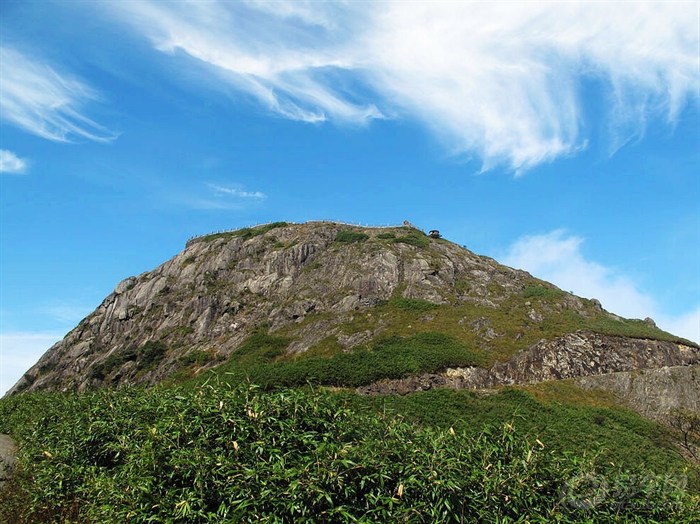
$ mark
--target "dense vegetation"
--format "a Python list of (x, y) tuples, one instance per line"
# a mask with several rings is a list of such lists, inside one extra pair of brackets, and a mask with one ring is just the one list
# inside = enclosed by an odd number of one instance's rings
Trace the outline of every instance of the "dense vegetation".
[[(574, 450), (578, 456), (587, 456), (596, 466), (605, 470), (613, 470), (619, 466), (635, 470), (650, 469), (658, 473), (676, 474), (685, 471), (688, 465), (679, 454), (667, 430), (662, 426), (618, 405), (612, 395), (601, 392), (584, 391), (567, 381), (513, 388), (507, 388), (488, 394), (462, 390), (438, 389), (406, 395), (361, 396), (347, 393), (345, 400), (359, 410), (369, 409), (381, 413), (395, 413), (419, 425), (443, 430), (453, 428), (475, 437), (486, 427), (499, 425), (511, 420), (522, 433), (537, 437), (551, 449), (564, 453)], [(692, 490), (700, 490), (699, 470), (693, 469), (687, 472)]]
[(349, 230), (340, 230), (337, 234), (334, 241), (340, 243), (351, 243), (362, 242), (366, 241), (370, 236), (362, 232)]
[(409, 229), (407, 233), (397, 237), (392, 242), (398, 243), (402, 243), (412, 245), (417, 247), (424, 248), (428, 247), (430, 243), (429, 239), (422, 231), (415, 229)]
[[(400, 378), (421, 373), (434, 372), (448, 367), (482, 365), (486, 362), (481, 353), (473, 351), (455, 339), (439, 333), (419, 333), (411, 337), (390, 336), (377, 341), (369, 348), (356, 350), (352, 352), (336, 352), (330, 355), (305, 356), (295, 359), (281, 358), (290, 340), (261, 330), (255, 333), (245, 341), (228, 362), (203, 375), (198, 381), (205, 381), (214, 374), (221, 380), (233, 384), (249, 380), (266, 388), (300, 386), (308, 383), (335, 386), (355, 387), (371, 383), (378, 380)], [(416, 307), (411, 301), (408, 307)], [(421, 302), (414, 301), (420, 306)]]
[[(462, 278), (444, 296), (441, 304), (404, 296), (405, 287), (398, 286), (390, 298), (343, 314), (309, 311), (295, 322), (271, 332), (264, 325), (254, 329), (228, 358), (212, 347), (187, 343), (193, 325), (178, 325), (141, 345), (129, 342), (89, 369), (90, 377), (104, 385), (131, 369), (138, 380), (164, 363), (178, 370), (165, 384), (149, 389), (125, 388), (83, 393), (31, 393), (0, 400), (0, 431), (12, 434), (20, 443), (20, 466), (13, 481), (0, 490), (0, 522), (462, 522), (692, 522), (699, 511), (700, 477), (676, 451), (668, 430), (621, 407), (604, 392), (583, 392), (567, 381), (482, 392), (435, 390), (400, 396), (360, 396), (352, 388), (380, 380), (399, 378), (461, 366), (489, 366), (538, 341), (585, 329), (601, 333), (679, 341), (648, 322), (613, 318), (592, 301), (580, 300), (544, 282), (531, 279), (521, 288)], [(420, 248), (432, 270), (439, 271), (441, 255), (435, 243), (419, 230), (403, 228), (371, 235), (349, 227), (337, 232), (331, 249), (371, 250), (389, 246), (403, 257)], [(248, 240), (287, 224), (279, 222), (201, 237), (195, 241)], [(287, 348), (315, 321), (326, 337), (300, 355), (289, 354)], [(700, 423), (681, 412), (676, 430), (688, 449)], [(206, 292), (223, 293), (228, 283), (207, 271), (201, 281)], [(287, 249), (297, 241), (283, 242), (270, 233), (264, 239), (270, 246)], [(365, 342), (350, 350), (341, 343), (351, 337)], [(181, 267), (203, 262), (192, 255), (182, 260)], [(301, 270), (311, 272), (324, 262), (315, 259)], [(333, 314), (339, 319), (330, 330), (322, 326)]]
[(122, 366), (127, 362), (134, 362), (135, 366), (140, 370), (146, 370), (151, 368), (161, 361), (164, 356), (167, 349), (166, 345), (161, 341), (149, 341), (139, 348), (130, 347), (111, 355), (102, 362), (97, 364), (91, 368), (90, 375), (92, 379), (102, 380), (108, 375)]
[(1, 492), (0, 519), (15, 522), (535, 522), (690, 522), (698, 510), (697, 499), (683, 490), (683, 477), (661, 475), (639, 470), (632, 474), (617, 470), (597, 471), (589, 461), (552, 450), (548, 442), (520, 431), (518, 420), (469, 431), (459, 427), (440, 428), (410, 423), (393, 415), (362, 408), (343, 395), (302, 389), (266, 393), (246, 384), (234, 388), (211, 384), (189, 389), (171, 388), (104, 390), (88, 394), (25, 394), (0, 401), (0, 431), (12, 433), (21, 443), (21, 467), (14, 481)]

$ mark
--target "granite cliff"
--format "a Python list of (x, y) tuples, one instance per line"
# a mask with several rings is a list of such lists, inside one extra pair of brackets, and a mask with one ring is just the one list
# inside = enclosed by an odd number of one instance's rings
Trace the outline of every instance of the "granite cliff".
[[(397, 227), (367, 228), (324, 222), (299, 224), (275, 223), (191, 239), (183, 252), (153, 270), (121, 281), (99, 307), (41, 357), (9, 393), (38, 390), (79, 390), (128, 384), (155, 384), (168, 378), (198, 375), (233, 359), (251, 337), (263, 331), (284, 341), (275, 362), (348, 353), (391, 337), (400, 341), (419, 334), (438, 333), (472, 350), (479, 364), (369, 383), (360, 388), (365, 392), (406, 392), (434, 387), (493, 388), (503, 385), (595, 376), (700, 363), (699, 347), (658, 329), (649, 321), (623, 319), (602, 309), (598, 301), (584, 299), (441, 238), (432, 238), (409, 224)], [(622, 392), (621, 379), (609, 387)]]

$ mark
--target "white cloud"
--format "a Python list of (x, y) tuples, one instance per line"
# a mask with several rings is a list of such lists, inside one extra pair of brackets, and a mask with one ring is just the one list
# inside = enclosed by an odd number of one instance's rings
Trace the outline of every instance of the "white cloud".
[(222, 80), (251, 95), (271, 110), (287, 118), (309, 122), (318, 122), (330, 119), (359, 123), (382, 116), (373, 103), (357, 103), (339, 86), (334, 86), (327, 76), (331, 73), (355, 68), (338, 46), (345, 46), (345, 41), (337, 42), (336, 34), (348, 35), (346, 30), (329, 31), (333, 13), (352, 19), (350, 7), (328, 3), (300, 4), (293, 2), (183, 2), (171, 3), (142, 1), (102, 4), (103, 8), (109, 9), (144, 33), (158, 50), (171, 54), (181, 52), (196, 60), (211, 66), (217, 82)]
[(581, 80), (596, 80), (607, 100), (611, 152), (635, 137), (642, 136), (649, 119), (661, 117), (673, 123), (688, 102), (698, 100), (700, 92), (699, 56), (700, 18), (696, 2), (381, 2), (163, 2), (143, 1), (99, 4), (149, 38), (157, 49), (174, 55), (179, 53), (209, 67), (217, 83), (223, 82), (250, 95), (284, 117), (311, 122), (328, 120), (359, 123), (388, 115), (416, 117), (435, 132), (453, 153), (472, 155), (482, 160), (485, 169), (503, 163), (517, 172), (585, 148), (588, 137), (581, 136), (584, 108), (581, 98)]
[(694, 310), (682, 315), (675, 317), (663, 316), (658, 318), (662, 328), (672, 333), (680, 335), (690, 340), (700, 343), (700, 306)]
[(112, 141), (116, 136), (99, 124), (85, 116), (82, 108), (86, 103), (100, 99), (95, 91), (80, 81), (56, 70), (36, 59), (9, 47), (0, 47), (0, 114), (2, 119), (32, 134), (57, 142), (69, 142), (77, 138), (100, 142)]
[(37, 333), (27, 332), (0, 333), (0, 397), (12, 387), (30, 367), (34, 365), (38, 360), (53, 344), (61, 339), (63, 334), (42, 332)]
[(191, 208), (201, 210), (227, 210), (236, 211), (246, 209), (253, 205), (263, 202), (267, 197), (265, 193), (258, 191), (248, 191), (243, 186), (235, 184), (226, 186), (212, 183), (208, 183), (205, 187), (205, 191), (199, 190), (194, 190), (187, 194), (180, 194), (172, 197), (177, 201)]
[(19, 157), (13, 152), (8, 150), (0, 149), (0, 173), (22, 174), (26, 172), (27, 166), (27, 161)]
[(257, 191), (252, 192), (246, 191), (238, 187), (226, 187), (213, 184), (209, 184), (210, 189), (211, 188), (215, 195), (224, 196), (228, 196), (243, 199), (248, 199), (259, 200), (267, 198), (264, 193)]
[(568, 234), (561, 229), (545, 234), (522, 237), (511, 246), (503, 259), (504, 263), (513, 267), (526, 270), (537, 277), (550, 282), (565, 290), (587, 298), (597, 298), (607, 310), (627, 318), (653, 318), (659, 327), (672, 333), (700, 343), (700, 305), (693, 310), (681, 315), (671, 315), (664, 311), (652, 296), (640, 290), (632, 280), (616, 271), (593, 261), (587, 260), (581, 252), (582, 238)]

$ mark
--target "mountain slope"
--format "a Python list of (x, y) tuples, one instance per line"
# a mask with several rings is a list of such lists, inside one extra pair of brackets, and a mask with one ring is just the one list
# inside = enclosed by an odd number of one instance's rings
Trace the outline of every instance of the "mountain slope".
[[(18, 441), (17, 469), (0, 491), (0, 520), (12, 522), (122, 522), (126, 519), (193, 522), (327, 521), (492, 521), (504, 518), (570, 522), (690, 522), (697, 513), (699, 488), (697, 419), (700, 348), (640, 320), (626, 320), (604, 311), (596, 300), (586, 300), (412, 227), (363, 228), (331, 223), (275, 224), (194, 238), (182, 253), (150, 272), (123, 280), (98, 308), (41, 358), (15, 386), (10, 397), (0, 400), (0, 431)], [(622, 398), (643, 415), (668, 423), (666, 427), (619, 405)], [(162, 387), (113, 387), (134, 384)]]
[[(337, 385), (361, 385), (383, 378), (397, 378), (422, 372), (439, 372), (450, 366), (467, 366), (476, 376), (490, 373), (494, 377), (473, 383), (472, 387), (490, 387), (494, 385), (700, 362), (698, 348), (643, 321), (624, 320), (603, 310), (597, 301), (583, 299), (445, 240), (430, 237), (412, 226), (367, 228), (322, 222), (301, 224), (276, 223), (191, 239), (184, 251), (152, 271), (122, 281), (100, 306), (40, 359), (10, 391), (84, 389), (109, 385), (155, 384), (169, 377), (183, 378), (218, 366), (246, 373), (252, 364), (266, 364), (286, 371), (304, 365), (324, 366), (346, 362), (347, 367), (355, 366), (348, 355), (365, 353), (376, 360), (414, 351), (415, 361), (400, 371), (386, 366), (388, 372), (344, 382), (343, 376), (331, 382)], [(596, 353), (596, 361), (568, 373), (561, 365), (584, 355), (575, 352), (577, 345), (595, 345), (601, 336), (607, 337)], [(539, 364), (521, 367), (518, 381), (485, 370), (512, 369), (526, 359), (539, 359)], [(450, 359), (438, 354), (449, 346), (454, 350)], [(325, 382), (315, 370), (306, 380)], [(428, 361), (424, 355), (439, 356)]]

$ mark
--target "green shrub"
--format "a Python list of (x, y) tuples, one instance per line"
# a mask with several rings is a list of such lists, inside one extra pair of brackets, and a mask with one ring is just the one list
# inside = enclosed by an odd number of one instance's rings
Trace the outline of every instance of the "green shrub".
[(119, 351), (115, 351), (103, 361), (95, 364), (90, 369), (88, 377), (92, 379), (102, 380), (110, 374), (123, 366), (127, 362), (136, 360), (138, 356), (136, 349), (132, 348), (126, 348)]
[(119, 369), (128, 362), (132, 361), (136, 362), (137, 369), (141, 370), (145, 370), (153, 368), (164, 358), (167, 348), (163, 342), (159, 341), (148, 341), (144, 345), (137, 349), (130, 347), (115, 352), (101, 362), (97, 363), (91, 367), (88, 375), (90, 379), (103, 380), (111, 374)]
[(148, 341), (138, 349), (137, 364), (138, 369), (150, 369), (160, 362), (164, 357), (167, 350), (166, 345), (161, 341)]
[(230, 240), (235, 236), (235, 232), (224, 232), (220, 233), (217, 233), (205, 235), (201, 237), (201, 240), (205, 242), (211, 242), (219, 239), (223, 239)]
[(194, 255), (190, 255), (184, 259), (181, 265), (181, 269), (182, 267), (183, 269), (189, 265), (195, 262), (196, 258)]
[(454, 288), (457, 293), (462, 294), (467, 293), (471, 290), (472, 286), (472, 282), (467, 279), (458, 279), (455, 283)]
[(428, 237), (422, 232), (416, 229), (412, 229), (405, 235), (395, 238), (394, 242), (407, 244), (423, 248), (429, 246), (430, 242)]
[(244, 240), (247, 240), (263, 234), (277, 228), (287, 226), (288, 222), (275, 222), (258, 226), (250, 228), (246, 227), (235, 231), (216, 233), (202, 236), (200, 239), (205, 242), (209, 242), (220, 239), (230, 239), (236, 237), (240, 237)]
[(334, 241), (340, 243), (351, 243), (362, 242), (366, 241), (370, 237), (366, 234), (361, 232), (349, 230), (340, 230), (336, 235)]
[(178, 337), (184, 337), (191, 334), (195, 331), (193, 327), (191, 326), (177, 326), (177, 327), (173, 329), (173, 333), (177, 334)]
[(249, 380), (266, 388), (277, 388), (315, 384), (356, 387), (384, 379), (402, 378), (413, 374), (439, 371), (448, 367), (478, 365), (483, 364), (483, 354), (467, 347), (451, 337), (438, 333), (421, 333), (409, 338), (391, 337), (376, 342), (371, 349), (358, 349), (349, 353), (339, 353), (328, 356), (302, 356), (295, 360), (270, 361), (282, 352), (290, 340), (259, 333), (253, 335), (236, 351), (228, 362), (212, 370), (211, 374), (194, 380), (201, 382), (214, 376), (234, 384)]
[(396, 237), (395, 233), (387, 232), (383, 232), (385, 233), (379, 233), (377, 236), (377, 238), (382, 239), (395, 239)]
[(266, 233), (274, 229), (287, 226), (289, 224), (286, 222), (272, 222), (274, 223), (266, 224), (251, 228), (243, 228), (232, 233), (236, 236), (243, 238), (243, 240), (247, 240)]
[(535, 437), (522, 434), (512, 422), (488, 427), (477, 433), (420, 427), (392, 416), (352, 410), (338, 395), (293, 389), (266, 394), (246, 384), (233, 389), (214, 383), (189, 391), (173, 388), (106, 390), (91, 394), (24, 395), (0, 401), (0, 431), (11, 431), (20, 444), (19, 469), (13, 492), (3, 492), (0, 520), (8, 522), (67, 522), (110, 523), (133, 522), (432, 522), (691, 522), (698, 509), (697, 502), (676, 479), (645, 472), (604, 472), (571, 455), (555, 453)]
[(179, 358), (179, 360), (183, 365), (187, 366), (196, 365), (200, 366), (212, 360), (212, 356), (211, 352), (207, 351), (199, 350), (194, 350)]
[(264, 362), (268, 362), (284, 354), (284, 350), (289, 344), (291, 340), (285, 337), (275, 336), (268, 334), (266, 326), (262, 326), (255, 330), (236, 350), (233, 356), (234, 362), (250, 362), (255, 363)]

